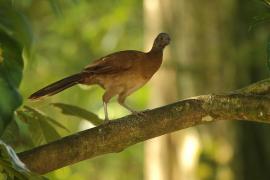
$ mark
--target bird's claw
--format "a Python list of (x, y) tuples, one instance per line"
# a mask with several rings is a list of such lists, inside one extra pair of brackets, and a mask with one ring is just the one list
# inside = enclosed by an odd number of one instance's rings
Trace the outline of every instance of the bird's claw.
[(132, 111), (132, 114), (139, 117), (145, 117), (148, 116), (144, 113), (147, 111)]
[(109, 123), (109, 119), (107, 119), (105, 118), (102, 124), (104, 124), (104, 125)]

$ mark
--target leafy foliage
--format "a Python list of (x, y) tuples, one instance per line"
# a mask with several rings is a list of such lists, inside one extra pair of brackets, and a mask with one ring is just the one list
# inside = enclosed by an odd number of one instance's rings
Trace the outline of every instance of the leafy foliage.
[(13, 146), (14, 144), (14, 146), (18, 146), (20, 142), (20, 128), (17, 122), (14, 117), (14, 119), (7, 125), (7, 126), (4, 131), (1, 137), (0, 138), (2, 140), (6, 143)]
[(44, 144), (44, 143), (53, 141), (54, 140), (61, 138), (61, 137), (58, 132), (57, 132), (53, 126), (54, 125), (67, 131), (69, 131), (67, 128), (53, 119), (45, 115), (41, 112), (33, 108), (26, 106), (25, 105), (22, 109), (18, 110), (17, 109), (17, 114), (20, 119), (27, 124), (29, 128), (29, 132), (31, 136), (33, 143), (36, 145)]
[(20, 161), (15, 152), (12, 148), (0, 140), (0, 179), (10, 179), (29, 180), (41, 180), (46, 179), (29, 171), (25, 165)]
[(17, 90), (19, 83), (21, 79), (22, 71), (22, 61), (21, 54), (22, 50), (15, 41), (10, 38), (4, 34), (0, 32), (0, 47), (2, 56), (1, 57), (2, 61), (0, 65), (0, 133), (2, 133), (4, 129), (12, 119), (13, 113), (22, 103), (22, 99), (20, 95)]
[(60, 109), (63, 114), (73, 116), (84, 119), (90, 122), (94, 125), (98, 125), (102, 123), (103, 121), (98, 116), (93, 113), (86, 110), (77, 106), (61, 103), (53, 103), (52, 105)]
[(1, 7), (0, 16), (0, 29), (10, 37), (20, 44), (21, 47), (26, 47), (28, 51), (31, 47), (33, 39), (33, 34), (30, 26), (28, 22), (28, 21), (24, 15), (15, 9), (9, 4), (5, 0), (3, 4), (3, 0), (1, 1), (0, 2)]
[(5, 127), (12, 121), (14, 111), (21, 105), (22, 101), (21, 96), (17, 90), (20, 84), (22, 78), (23, 64), (23, 59), (22, 57), (24, 45), (29, 52), (32, 40), (32, 33), (25, 17), (17, 11), (13, 9), (10, 2), (1, 0), (0, 3), (0, 134), (2, 134)]
[[(113, 0), (109, 2), (97, 1), (73, 0), (69, 1), (51, 0), (39, 2), (32, 1), (10, 0), (0, 0), (0, 66), (5, 63), (5, 65), (0, 71), (0, 123), (4, 118), (6, 121), (4, 130), (0, 130), (0, 139), (16, 148), (22, 149), (31, 148), (33, 145), (31, 141), (36, 145), (60, 138), (58, 130), (67, 129), (50, 117), (53, 117), (58, 120), (64, 117), (53, 111), (49, 112), (50, 118), (42, 113), (49, 109), (45, 106), (38, 106), (43, 112), (33, 108), (30, 108), (36, 105), (26, 101), (31, 107), (26, 106), (17, 110), (22, 103), (22, 96), (26, 97), (35, 90), (37, 86), (45, 85), (59, 76), (60, 77), (81, 69), (85, 65), (101, 55), (128, 48), (140, 49), (142, 42), (142, 31), (141, 14), (142, 1), (137, 1)], [(62, 101), (74, 104), (79, 104), (83, 107), (87, 105), (91, 109), (99, 111), (102, 107), (97, 95), (101, 93), (101, 89), (93, 88), (90, 93), (87, 91), (80, 91), (80, 95), (70, 95), (68, 90), (54, 97)], [(103, 167), (108, 167), (105, 169), (112, 170), (105, 159), (97, 163), (88, 163), (86, 166), (79, 166), (76, 172), (72, 170), (66, 178), (73, 179), (87, 179), (97, 173), (89, 172), (89, 164), (92, 169), (103, 162)], [(83, 109), (72, 108), (64, 106), (66, 115), (71, 115), (88, 120), (96, 125), (102, 122), (97, 116)], [(31, 54), (31, 62), (24, 59), (27, 64), (24, 70), (22, 54), (26, 57), (27, 53), (31, 52), (31, 47), (33, 36), (26, 15), (35, 29), (35, 54)], [(80, 121), (67, 121), (67, 125), (71, 130), (76, 129), (80, 125)], [(124, 157), (118, 157), (118, 163), (125, 162)], [(62, 67), (56, 71), (52, 71), (52, 68)], [(73, 91), (80, 90), (76, 86)], [(23, 83), (21, 83), (22, 75), (23, 70)], [(20, 93), (18, 93), (18, 88), (20, 84)], [(7, 74), (2, 75), (2, 70)], [(7, 116), (3, 117), (3, 111)], [(132, 154), (138, 155), (137, 151)], [(92, 103), (88, 103), (90, 99)], [(118, 111), (115, 113), (122, 113)]]

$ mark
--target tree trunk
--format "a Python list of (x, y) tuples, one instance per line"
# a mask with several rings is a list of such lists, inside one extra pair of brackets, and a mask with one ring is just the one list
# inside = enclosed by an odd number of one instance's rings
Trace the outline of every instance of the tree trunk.
[[(233, 88), (234, 84), (235, 69), (232, 64), (232, 58), (233, 52), (231, 38), (232, 20), (234, 16), (234, 6), (235, 4), (233, 0), (213, 1), (203, 1), (193, 0), (189, 1), (181, 0), (144, 0), (146, 41), (147, 47), (150, 41), (149, 37), (153, 37), (160, 31), (167, 31), (172, 37), (171, 49), (166, 51), (162, 68), (152, 80), (151, 89), (151, 106), (157, 106), (169, 103), (175, 100), (209, 92), (216, 92), (228, 90)], [(145, 143), (145, 175), (147, 180), (161, 179), (160, 180), (198, 179), (198, 172), (197, 167), (199, 159), (199, 148), (203, 148), (204, 144), (204, 139), (199, 134), (197, 128), (189, 128), (189, 129), (151, 140)], [(206, 134), (212, 133), (220, 135), (210, 137), (218, 137), (223, 141), (228, 142), (221, 133), (226, 133), (227, 126), (223, 123), (219, 123), (210, 127), (204, 127), (199, 129)], [(212, 129), (218, 129), (222, 130), (217, 132)], [(210, 140), (213, 142), (214, 138)]]

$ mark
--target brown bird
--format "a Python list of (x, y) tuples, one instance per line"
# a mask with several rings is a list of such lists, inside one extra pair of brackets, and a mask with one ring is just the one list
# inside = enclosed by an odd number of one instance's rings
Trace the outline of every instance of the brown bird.
[(144, 52), (132, 50), (121, 51), (113, 53), (109, 55), (103, 57), (95, 61), (91, 64), (87, 66), (80, 72), (76, 74), (67, 77), (54, 83), (47, 86), (32, 94), (28, 99), (38, 99), (45, 96), (50, 96), (60, 92), (68, 88), (77, 84), (81, 84), (90, 85), (97, 84), (101, 86), (106, 91), (103, 95), (103, 102), (105, 117), (105, 122), (108, 122), (109, 118), (108, 119), (107, 105), (112, 97), (118, 95), (118, 103), (127, 109), (134, 114), (140, 113), (130, 108), (125, 102), (126, 97), (135, 91), (140, 88), (149, 81), (162, 64), (163, 53), (163, 49), (170, 43), (170, 38), (168, 34), (164, 33), (160, 33), (155, 39), (152, 47), (149, 52)]

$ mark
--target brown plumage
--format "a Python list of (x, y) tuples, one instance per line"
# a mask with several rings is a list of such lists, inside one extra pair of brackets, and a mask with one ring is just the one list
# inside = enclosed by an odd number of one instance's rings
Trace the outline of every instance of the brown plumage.
[(50, 96), (60, 92), (74, 85), (79, 84), (84, 84), (88, 85), (97, 84), (101, 86), (105, 91), (103, 96), (103, 100), (105, 116), (105, 121), (108, 121), (107, 104), (113, 96), (118, 95), (118, 100), (119, 104), (126, 108), (133, 113), (138, 113), (125, 104), (125, 98), (141, 87), (150, 80), (150, 79), (159, 68), (162, 62), (163, 53), (163, 49), (169, 44), (170, 38), (168, 34), (164, 33), (160, 33), (156, 38), (153, 44), (152, 49), (148, 52), (144, 52), (132, 50), (120, 51), (106, 56), (94, 61), (94, 63), (87, 66), (80, 72), (65, 78), (47, 86), (32, 94), (28, 99), (38, 99), (45, 96)]

